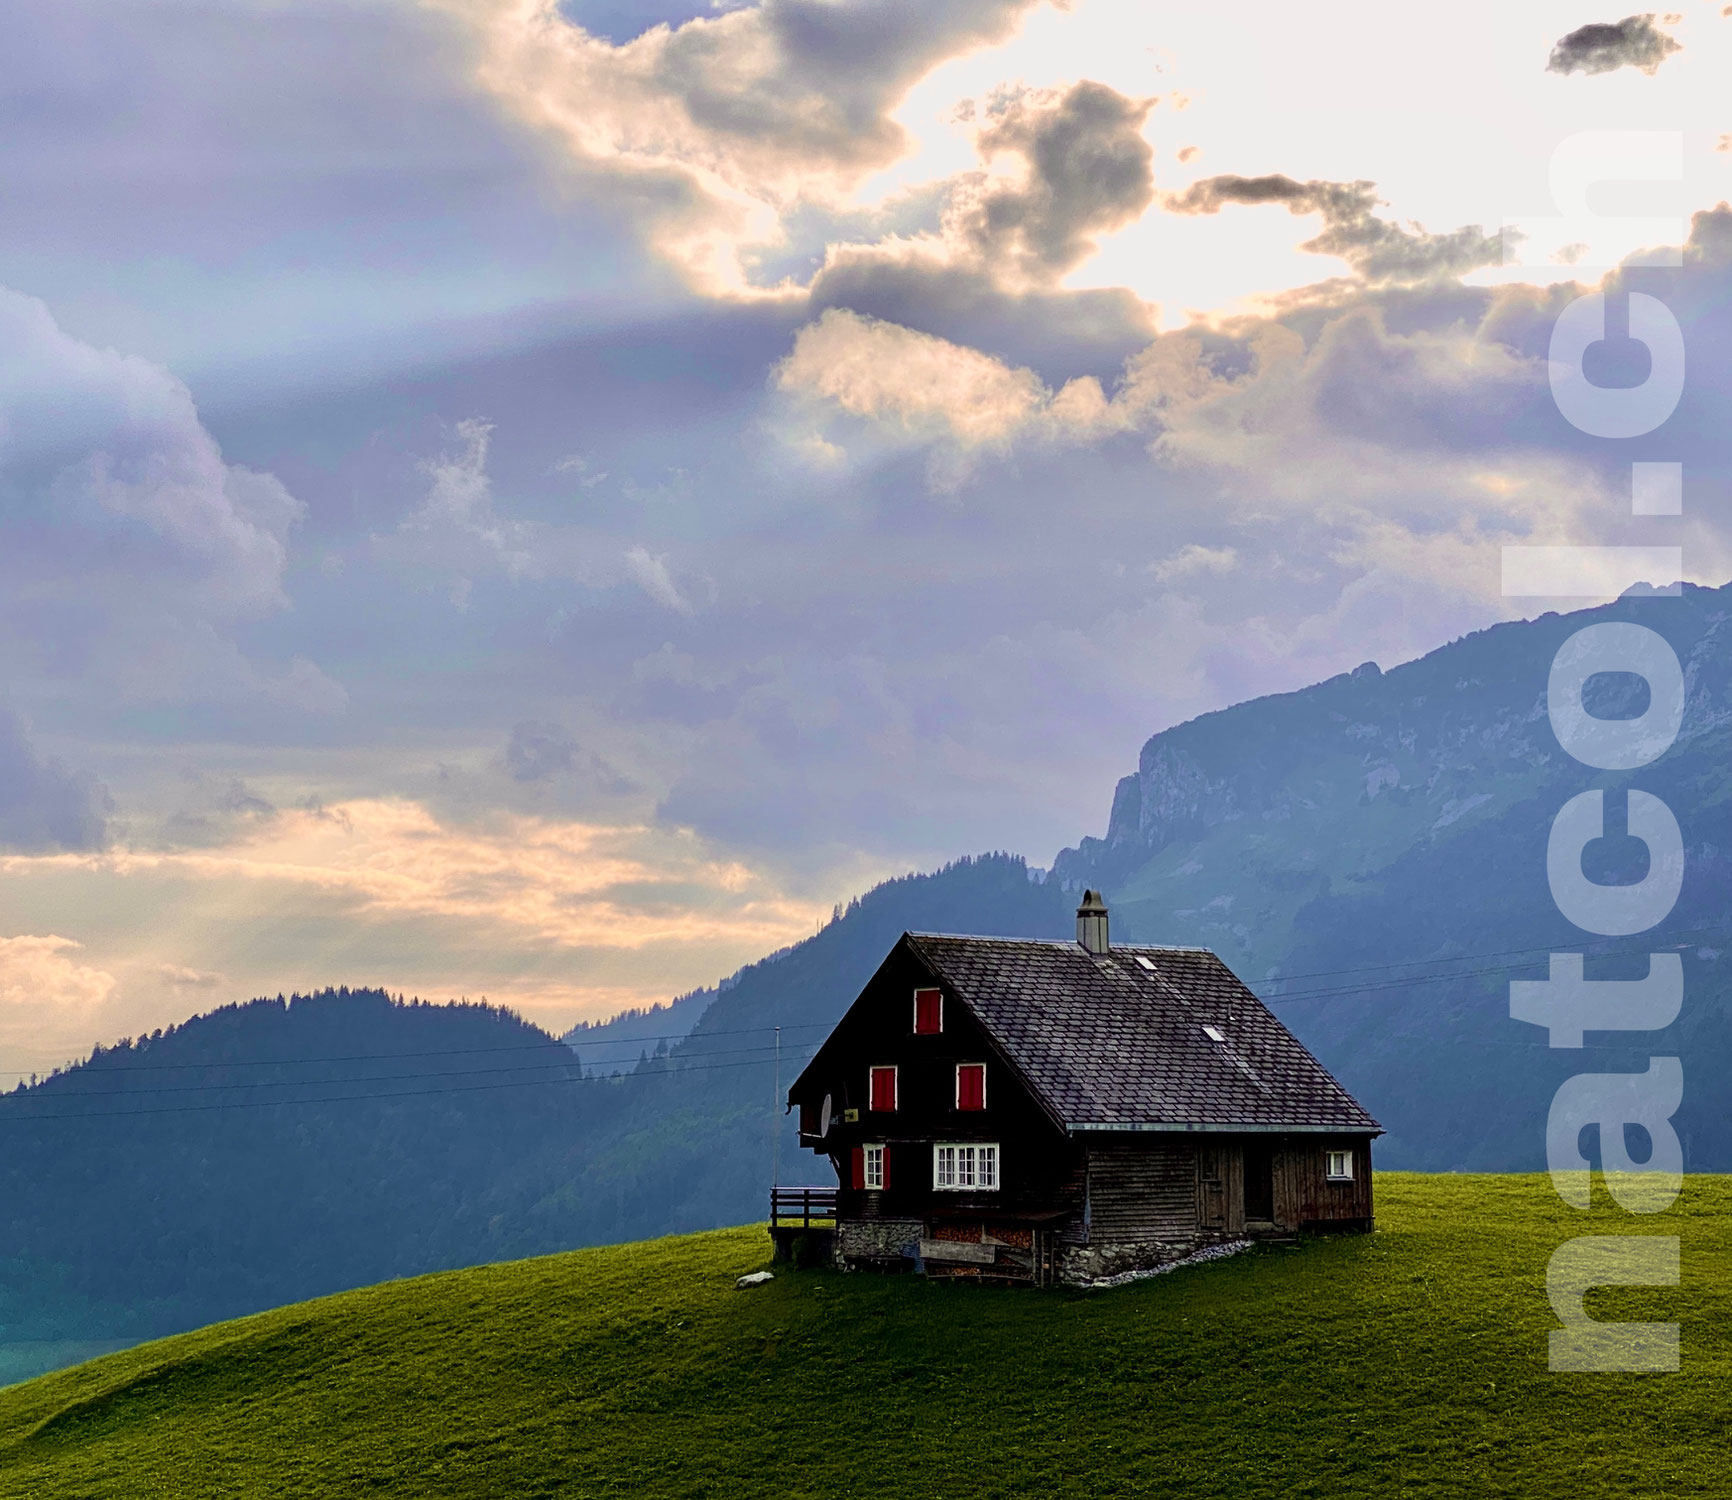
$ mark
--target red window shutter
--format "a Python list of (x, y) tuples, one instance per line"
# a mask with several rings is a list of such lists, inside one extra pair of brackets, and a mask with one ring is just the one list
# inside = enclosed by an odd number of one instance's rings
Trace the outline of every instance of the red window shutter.
[(957, 1072), (957, 1107), (961, 1110), (977, 1111), (985, 1109), (985, 1064), (959, 1064)]
[(939, 989), (922, 989), (915, 992), (915, 1033), (920, 1034), (936, 1034), (942, 1032), (942, 995)]
[(882, 1187), (887, 1191), (891, 1186), (891, 1167), (889, 1146), (885, 1145), (882, 1149), (881, 1167), (882, 1177)]
[(814, 1135), (818, 1133), (819, 1114), (817, 1106), (809, 1102), (802, 1102), (799, 1107), (799, 1130), (801, 1134)]
[(864, 1169), (864, 1146), (854, 1146), (851, 1152), (851, 1186), (855, 1189), (863, 1189), (865, 1180)]
[(894, 1111), (897, 1106), (897, 1075), (894, 1067), (873, 1067), (870, 1072), (870, 1108), (874, 1111)]

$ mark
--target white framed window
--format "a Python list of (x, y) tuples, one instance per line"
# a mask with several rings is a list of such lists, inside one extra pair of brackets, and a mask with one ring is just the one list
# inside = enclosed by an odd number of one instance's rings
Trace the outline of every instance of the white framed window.
[(863, 1149), (863, 1185), (866, 1190), (882, 1190), (885, 1186), (885, 1146), (881, 1144), (866, 1144)]
[(934, 1148), (934, 1169), (933, 1184), (935, 1189), (959, 1191), (996, 1191), (999, 1186), (999, 1148), (997, 1143), (935, 1143)]
[(1347, 1150), (1328, 1150), (1326, 1154), (1326, 1178), (1331, 1181), (1351, 1181), (1353, 1177), (1352, 1152)]

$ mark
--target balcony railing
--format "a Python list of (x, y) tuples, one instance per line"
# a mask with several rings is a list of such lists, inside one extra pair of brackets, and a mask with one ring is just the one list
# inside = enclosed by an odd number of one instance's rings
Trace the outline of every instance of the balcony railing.
[(770, 1198), (770, 1226), (772, 1230), (797, 1227), (807, 1229), (820, 1225), (828, 1227), (834, 1223), (837, 1204), (837, 1188), (833, 1186), (823, 1187), (778, 1187), (772, 1187)]

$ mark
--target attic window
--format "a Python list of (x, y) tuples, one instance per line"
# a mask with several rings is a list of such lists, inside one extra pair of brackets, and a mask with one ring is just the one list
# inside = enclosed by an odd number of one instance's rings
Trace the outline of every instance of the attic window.
[(898, 1103), (897, 1070), (896, 1066), (875, 1066), (869, 1070), (869, 1106), (872, 1111), (895, 1111)]
[(1219, 1043), (1225, 1043), (1225, 1035), (1216, 1027), (1209, 1024), (1203, 1024), (1201, 1029), (1210, 1040)]
[(1136, 954), (1135, 959), (1136, 963), (1144, 970), (1152, 973), (1156, 972), (1156, 968), (1152, 960), (1145, 955), (1141, 954)]
[(956, 1069), (955, 1108), (964, 1111), (980, 1111), (986, 1108), (986, 1069), (983, 1063), (958, 1063)]
[(942, 1018), (942, 992), (937, 988), (915, 989), (914, 996), (914, 1033), (924, 1035), (941, 1033), (943, 1029)]
[(1326, 1153), (1326, 1178), (1331, 1181), (1351, 1181), (1353, 1177), (1352, 1162), (1352, 1153), (1346, 1150), (1331, 1150)]

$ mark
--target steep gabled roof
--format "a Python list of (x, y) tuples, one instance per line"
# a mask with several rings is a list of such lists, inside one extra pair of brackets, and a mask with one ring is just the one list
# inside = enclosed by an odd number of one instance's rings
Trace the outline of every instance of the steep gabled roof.
[(1106, 955), (1093, 955), (1077, 943), (912, 933), (904, 939), (975, 1016), (1056, 1118), (1072, 1129), (1286, 1129), (1378, 1132), (1378, 1124), (1213, 953), (1207, 950), (1113, 945)]

